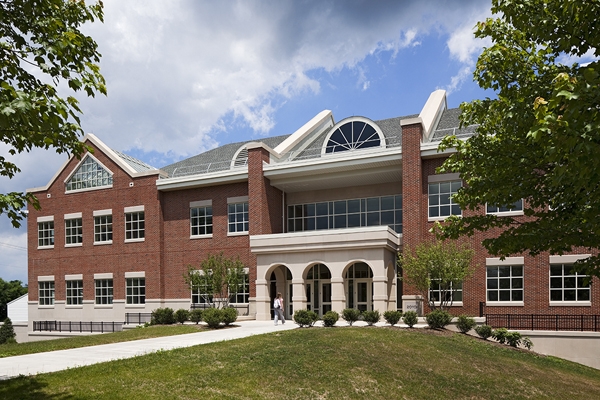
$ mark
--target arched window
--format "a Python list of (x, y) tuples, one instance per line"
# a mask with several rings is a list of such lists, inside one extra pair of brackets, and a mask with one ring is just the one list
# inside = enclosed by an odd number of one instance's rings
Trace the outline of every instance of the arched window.
[(325, 143), (323, 153), (332, 153), (344, 151), (363, 149), (382, 146), (383, 135), (379, 129), (371, 124), (363, 117), (358, 119), (353, 119), (349, 121), (340, 123), (333, 128), (331, 133)]

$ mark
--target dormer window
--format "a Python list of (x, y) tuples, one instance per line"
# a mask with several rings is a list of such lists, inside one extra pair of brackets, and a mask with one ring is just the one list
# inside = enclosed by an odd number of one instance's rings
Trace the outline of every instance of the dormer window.
[(322, 153), (333, 153), (347, 151), (359, 150), (375, 147), (381, 147), (384, 142), (382, 133), (380, 129), (372, 124), (365, 118), (353, 118), (352, 120), (338, 124), (332, 129), (331, 133), (326, 141)]
[(111, 187), (113, 183), (112, 173), (106, 169), (103, 165), (92, 156), (88, 154), (81, 162), (76, 170), (66, 182), (66, 192), (106, 187)]

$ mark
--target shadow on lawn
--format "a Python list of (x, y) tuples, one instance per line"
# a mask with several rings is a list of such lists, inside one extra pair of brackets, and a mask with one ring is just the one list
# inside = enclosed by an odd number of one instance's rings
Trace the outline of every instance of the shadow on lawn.
[(0, 381), (0, 399), (48, 399), (65, 400), (75, 398), (70, 394), (55, 394), (51, 395), (44, 393), (44, 389), (49, 385), (35, 376), (19, 376), (19, 377), (7, 380)]

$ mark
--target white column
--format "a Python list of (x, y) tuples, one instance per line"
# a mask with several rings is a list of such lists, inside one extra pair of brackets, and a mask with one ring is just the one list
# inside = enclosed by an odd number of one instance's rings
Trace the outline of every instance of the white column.
[(270, 313), (270, 301), (268, 281), (265, 279), (257, 279), (256, 282), (256, 320), (270, 320), (271, 316)]
[(298, 310), (302, 310), (307, 308), (307, 301), (304, 284), (304, 279), (293, 278), (292, 280), (293, 290), (293, 294), (292, 298), (293, 308), (294, 312)]
[(346, 307), (346, 298), (344, 288), (344, 279), (341, 277), (331, 277), (332, 295), (332, 310), (337, 312), (340, 314)]
[(388, 302), (389, 304), (387, 293), (387, 278), (384, 276), (373, 276), (373, 310), (378, 310), (381, 314), (388, 310)]

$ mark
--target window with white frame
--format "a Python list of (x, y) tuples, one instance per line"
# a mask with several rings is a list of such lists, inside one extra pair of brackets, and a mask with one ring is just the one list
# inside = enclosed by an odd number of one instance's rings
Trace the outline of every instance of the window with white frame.
[(520, 199), (513, 204), (508, 206), (499, 206), (491, 205), (487, 204), (486, 209), (486, 214), (497, 214), (499, 215), (509, 213), (517, 213), (523, 211), (523, 201), (524, 200)]
[(83, 304), (83, 280), (66, 280), (66, 305), (79, 305)]
[(591, 299), (591, 291), (589, 276), (576, 271), (573, 264), (550, 264), (550, 302), (589, 302)]
[(459, 205), (453, 200), (453, 197), (463, 185), (461, 180), (456, 181), (442, 182), (430, 182), (428, 185), (428, 200), (429, 198), (428, 214), (429, 218), (443, 218), (452, 215), (463, 215)]
[(191, 298), (192, 304), (211, 304), (213, 301), (213, 294), (209, 292), (207, 285), (196, 285), (192, 287)]
[(126, 278), (126, 304), (145, 304), (145, 278)]
[(463, 301), (463, 291), (462, 282), (456, 283), (450, 282), (449, 287), (443, 287), (438, 281), (432, 280), (431, 282), (429, 294), (430, 301), (435, 302), (433, 303), (438, 304), (443, 301), (449, 303), (458, 303)]
[(249, 232), (249, 221), (248, 202), (232, 203), (228, 204), (228, 233)]
[(209, 235), (213, 233), (213, 213), (211, 204), (204, 206), (190, 207), (190, 236), (198, 236)]
[(91, 156), (87, 155), (77, 169), (66, 183), (66, 192), (102, 187), (112, 186), (113, 181), (112, 174), (95, 159)]
[(231, 303), (249, 303), (249, 275), (247, 271), (244, 275), (244, 280), (238, 287), (236, 292), (230, 292), (229, 295)]
[(54, 246), (54, 220), (49, 220), (47, 221), (38, 221), (38, 247), (45, 247)]
[(102, 305), (108, 305), (113, 304), (113, 279), (95, 279), (95, 304)]
[(112, 215), (100, 215), (94, 217), (94, 242), (97, 243), (108, 242), (112, 242), (113, 235), (112, 222)]
[(145, 228), (144, 211), (137, 212), (131, 212), (125, 214), (125, 240), (135, 240), (144, 239), (145, 235)]
[(504, 265), (500, 266), (486, 266), (487, 280), (487, 302), (523, 302), (523, 265)]
[(82, 218), (74, 218), (70, 219), (65, 219), (65, 244), (67, 245), (82, 244)]
[(38, 297), (39, 305), (53, 305), (55, 298), (55, 286), (54, 281), (42, 281), (37, 283), (39, 288)]

